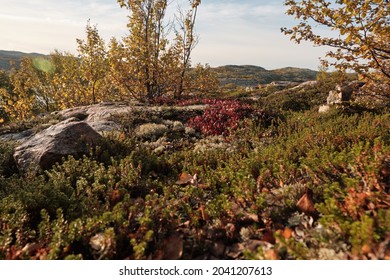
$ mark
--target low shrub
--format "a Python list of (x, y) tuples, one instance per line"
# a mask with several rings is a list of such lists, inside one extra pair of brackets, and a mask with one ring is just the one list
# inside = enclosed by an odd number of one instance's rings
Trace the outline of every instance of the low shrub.
[(15, 143), (11, 141), (0, 141), (0, 177), (2, 176), (9, 177), (16, 173), (17, 173), (16, 163), (15, 162), (13, 158), (13, 153), (16, 146), (16, 143)]
[[(161, 153), (157, 156), (144, 142), (125, 133), (112, 134), (106, 138), (105, 146), (80, 159), (70, 158), (41, 174), (24, 177), (14, 174), (8, 177), (0, 174), (0, 259), (265, 259), (389, 259), (389, 211), (390, 115), (384, 111), (344, 110), (333, 111), (327, 114), (319, 114), (313, 110), (301, 112), (283, 112), (280, 118), (273, 118), (265, 123), (262, 113), (257, 118), (255, 107), (228, 100), (210, 102), (208, 117), (198, 120), (211, 130), (213, 121), (224, 123), (228, 130), (214, 130), (222, 135), (191, 140), (183, 140), (181, 148)], [(5, 153), (12, 154), (5, 143), (1, 148)], [(238, 124), (228, 121), (231, 116), (238, 117)], [(194, 149), (199, 143), (204, 145), (202, 149)]]
[[(195, 117), (189, 120), (188, 125), (193, 128), (199, 131), (205, 135), (221, 135), (226, 136), (230, 134), (230, 132), (238, 128), (240, 122), (244, 120), (245, 117), (250, 117), (255, 111), (251, 106), (239, 102), (234, 100), (214, 100), (213, 102), (209, 102), (209, 107), (204, 111), (203, 115)], [(260, 115), (260, 112), (256, 112), (256, 113)]]

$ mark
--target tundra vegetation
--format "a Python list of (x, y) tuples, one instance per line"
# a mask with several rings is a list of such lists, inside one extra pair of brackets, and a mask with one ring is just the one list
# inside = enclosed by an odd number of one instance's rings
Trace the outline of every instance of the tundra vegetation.
[[(251, 92), (219, 89), (215, 74), (208, 65), (191, 65), (190, 55), (197, 42), (194, 28), (200, 1), (189, 1), (188, 11), (178, 11), (177, 21), (169, 29), (174, 31), (173, 39), (168, 41), (166, 16), (167, 0), (117, 1), (121, 7), (129, 10), (129, 35), (121, 39), (112, 39), (107, 46), (100, 36), (96, 26), (87, 23), (85, 40), (78, 40), (78, 56), (55, 51), (47, 58), (25, 58), (19, 67), (9, 72), (0, 72), (1, 132), (39, 131), (61, 120), (53, 111), (105, 101), (126, 103), (137, 101), (165, 110), (143, 110), (112, 116), (122, 129), (102, 134), (105, 141), (81, 157), (67, 157), (49, 169), (21, 173), (12, 158), (17, 142), (9, 140), (0, 140), (0, 259), (390, 259), (390, 179), (389, 42), (388, 1), (285, 1), (289, 13), (302, 21), (291, 29), (283, 29), (294, 41), (307, 40), (337, 48), (329, 54), (340, 71), (330, 73), (324, 68), (318, 73), (316, 82), (306, 86), (291, 86), (281, 90), (273, 86), (262, 87)], [(351, 103), (338, 105), (325, 114), (318, 114), (318, 106), (325, 103), (328, 93), (337, 85), (357, 78), (366, 81), (366, 86), (353, 95)], [(314, 34), (311, 21), (322, 24), (341, 34), (336, 38), (327, 38)], [(179, 108), (197, 104), (206, 105), (205, 109), (193, 114), (177, 113)], [(352, 68), (359, 75), (351, 75), (343, 71)]]

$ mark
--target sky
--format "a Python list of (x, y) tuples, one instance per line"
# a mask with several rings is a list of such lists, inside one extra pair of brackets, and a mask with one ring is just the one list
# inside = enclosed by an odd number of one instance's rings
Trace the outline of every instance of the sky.
[[(217, 66), (233, 64), (240, 65), (255, 65), (270, 69), (275, 69), (285, 67), (297, 67), (317, 70), (320, 64), (319, 58), (324, 57), (327, 49), (323, 47), (315, 47), (310, 43), (305, 42), (298, 45), (293, 42), (285, 35), (280, 32), (280, 27), (291, 27), (297, 23), (292, 17), (285, 14), (287, 8), (283, 4), (283, 0), (203, 0), (199, 7), (196, 27), (196, 31), (199, 36), (199, 42), (192, 54), (192, 63), (207, 63), (213, 66)], [(116, 0), (11, 0), (0, 0), (0, 49), (27, 52), (35, 52), (48, 54), (54, 50), (76, 52), (77, 47), (76, 38), (84, 39), (85, 35), (85, 27), (88, 20), (97, 27), (101, 36), (108, 42), (111, 37), (121, 38), (127, 34), (127, 21), (128, 11), (119, 7)], [(171, 0), (170, 11), (167, 15), (168, 19), (177, 8), (178, 1), (184, 9), (189, 0)]]

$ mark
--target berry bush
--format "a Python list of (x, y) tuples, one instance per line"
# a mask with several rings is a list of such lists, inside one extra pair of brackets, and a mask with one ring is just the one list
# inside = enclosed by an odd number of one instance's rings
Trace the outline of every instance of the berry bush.
[(199, 131), (205, 135), (221, 135), (225, 136), (229, 135), (231, 131), (237, 129), (241, 121), (255, 113), (255, 111), (250, 105), (241, 103), (235, 100), (222, 100), (215, 99), (211, 100), (203, 100), (203, 103), (209, 104), (209, 107), (204, 111), (203, 115), (192, 118), (188, 121), (189, 126)]

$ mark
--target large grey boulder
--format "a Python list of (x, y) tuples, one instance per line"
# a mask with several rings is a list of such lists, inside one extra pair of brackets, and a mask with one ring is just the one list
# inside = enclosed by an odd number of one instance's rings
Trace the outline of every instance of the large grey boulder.
[(43, 169), (47, 169), (53, 166), (57, 162), (61, 161), (62, 158), (71, 155), (76, 156), (80, 156), (89, 152), (91, 148), (100, 144), (103, 138), (99, 133), (94, 130), (86, 123), (75, 118), (71, 118), (50, 127), (38, 133), (15, 149), (14, 156), (15, 161), (20, 171), (25, 172), (29, 170), (35, 171), (40, 168)]

